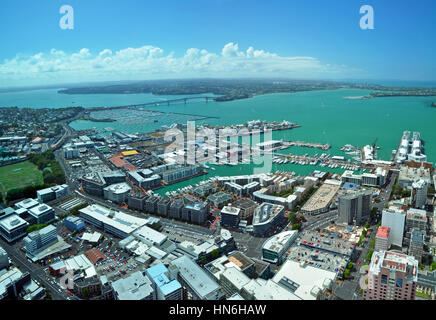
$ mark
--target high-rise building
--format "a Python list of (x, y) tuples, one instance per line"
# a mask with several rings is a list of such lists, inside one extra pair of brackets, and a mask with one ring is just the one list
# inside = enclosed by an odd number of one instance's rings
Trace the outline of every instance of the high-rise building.
[(230, 206), (224, 206), (221, 211), (221, 215), (220, 213), (221, 219), (221, 225), (224, 226), (236, 228), (239, 224), (240, 218), (240, 209), (236, 207)]
[(421, 209), (425, 206), (427, 200), (427, 196), (428, 186), (425, 180), (423, 179), (419, 179), (412, 183), (412, 203), (413, 207)]
[(416, 229), (412, 229), (411, 234), (409, 249), (409, 254), (417, 259), (419, 263), (420, 262), (422, 258), (424, 249), (423, 250), (424, 242), (424, 237), (425, 235), (423, 231), (421, 230)]
[(382, 221), (381, 225), (390, 228), (390, 234), (391, 244), (395, 245), (402, 248), (402, 243), (404, 234), (405, 220), (405, 212), (401, 210), (391, 208), (383, 210), (382, 215)]
[(376, 251), (373, 255), (369, 266), (368, 277), (368, 288), (364, 290), (363, 296), (365, 300), (415, 300), (416, 285), (418, 278), (418, 261), (412, 256), (396, 251)]
[(378, 251), (386, 251), (389, 249), (390, 243), (390, 228), (384, 226), (380, 226), (377, 232), (375, 240), (375, 250)]
[(419, 209), (411, 208), (407, 210), (406, 221), (406, 229), (409, 231), (413, 228), (425, 231), (427, 228), (427, 222), (428, 220), (426, 211)]
[(367, 190), (360, 191), (349, 193), (339, 197), (338, 212), (339, 210), (339, 221), (344, 223), (351, 224), (360, 224), (365, 221), (370, 217), (370, 203), (372, 192)]

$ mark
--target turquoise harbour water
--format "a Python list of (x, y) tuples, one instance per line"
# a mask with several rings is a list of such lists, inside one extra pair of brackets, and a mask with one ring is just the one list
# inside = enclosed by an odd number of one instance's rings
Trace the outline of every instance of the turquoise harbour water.
[[(424, 142), (425, 152), (430, 162), (436, 162), (436, 108), (429, 107), (436, 97), (392, 97), (368, 99), (344, 99), (344, 97), (369, 95), (370, 91), (360, 90), (341, 89), (339, 90), (302, 92), (290, 94), (274, 94), (258, 96), (253, 98), (226, 102), (191, 102), (185, 105), (181, 103), (168, 106), (147, 106), (145, 109), (219, 117), (196, 122), (217, 125), (241, 124), (251, 120), (281, 121), (287, 120), (303, 126), (292, 130), (273, 132), (273, 139), (299, 140), (322, 143), (328, 143), (333, 147), (327, 152), (336, 155), (346, 155), (338, 149), (348, 143), (358, 147), (373, 143), (377, 138), (377, 145), (381, 148), (378, 152), (379, 159), (389, 160), (392, 150), (395, 149), (404, 130), (419, 131)], [(62, 107), (76, 105), (87, 107), (121, 105), (178, 98), (184, 96), (156, 96), (149, 94), (128, 94), (118, 95), (114, 94), (96, 95), (59, 95), (55, 89), (0, 94), (0, 106), (40, 107)], [(100, 128), (109, 127), (128, 132), (151, 132), (165, 124), (171, 124), (175, 117), (169, 117), (169, 121), (161, 120), (157, 123), (149, 123), (127, 126), (116, 122), (106, 123), (99, 123), (87, 121), (76, 121), (70, 124), (74, 129)], [(224, 166), (216, 167), (216, 171), (210, 170), (208, 175), (193, 179), (161, 189), (160, 193), (196, 183), (213, 175), (226, 175), (249, 174), (253, 172), (253, 165), (240, 165), (235, 167)], [(280, 170), (293, 171), (303, 175), (315, 169), (341, 173), (341, 169), (322, 168), (318, 166), (282, 165), (273, 164), (272, 171)], [(291, 147), (281, 153), (306, 154), (324, 153), (324, 151), (315, 149)]]

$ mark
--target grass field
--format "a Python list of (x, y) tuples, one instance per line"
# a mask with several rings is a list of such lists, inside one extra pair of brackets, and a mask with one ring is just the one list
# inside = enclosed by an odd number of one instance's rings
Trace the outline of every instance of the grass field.
[(26, 161), (6, 166), (0, 167), (0, 195), (5, 198), (7, 191), (16, 188), (22, 188), (31, 185), (37, 185), (43, 183), (43, 179), (42, 174), (33, 163)]

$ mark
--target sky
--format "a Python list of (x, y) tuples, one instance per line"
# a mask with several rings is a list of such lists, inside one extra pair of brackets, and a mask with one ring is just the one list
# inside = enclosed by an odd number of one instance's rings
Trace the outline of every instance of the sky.
[[(100, 0), (2, 0), (0, 11), (0, 87), (38, 85), (92, 81), (138, 80), (203, 77), (219, 78), (242, 77), (278, 77), (300, 79), (368, 79), (436, 81), (436, 42), (434, 36), (436, 29), (436, 1), (432, 0), (280, 0), (126, 0), (122, 1)], [(359, 9), (364, 5), (371, 5), (374, 11), (374, 29), (361, 30), (360, 23), (362, 16)], [(61, 29), (59, 22), (64, 15), (59, 12), (62, 5), (70, 5), (74, 11), (74, 29)]]

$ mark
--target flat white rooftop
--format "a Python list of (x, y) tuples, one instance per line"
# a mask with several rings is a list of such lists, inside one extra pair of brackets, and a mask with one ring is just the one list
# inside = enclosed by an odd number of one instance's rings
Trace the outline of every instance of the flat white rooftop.
[(290, 260), (287, 260), (273, 278), (274, 282), (278, 283), (282, 280), (287, 281), (289, 280), (296, 284), (296, 288), (293, 293), (303, 300), (316, 300), (316, 296), (311, 293), (316, 292), (319, 290), (323, 290), (325, 286), (334, 281), (336, 277), (336, 273), (324, 270)]

